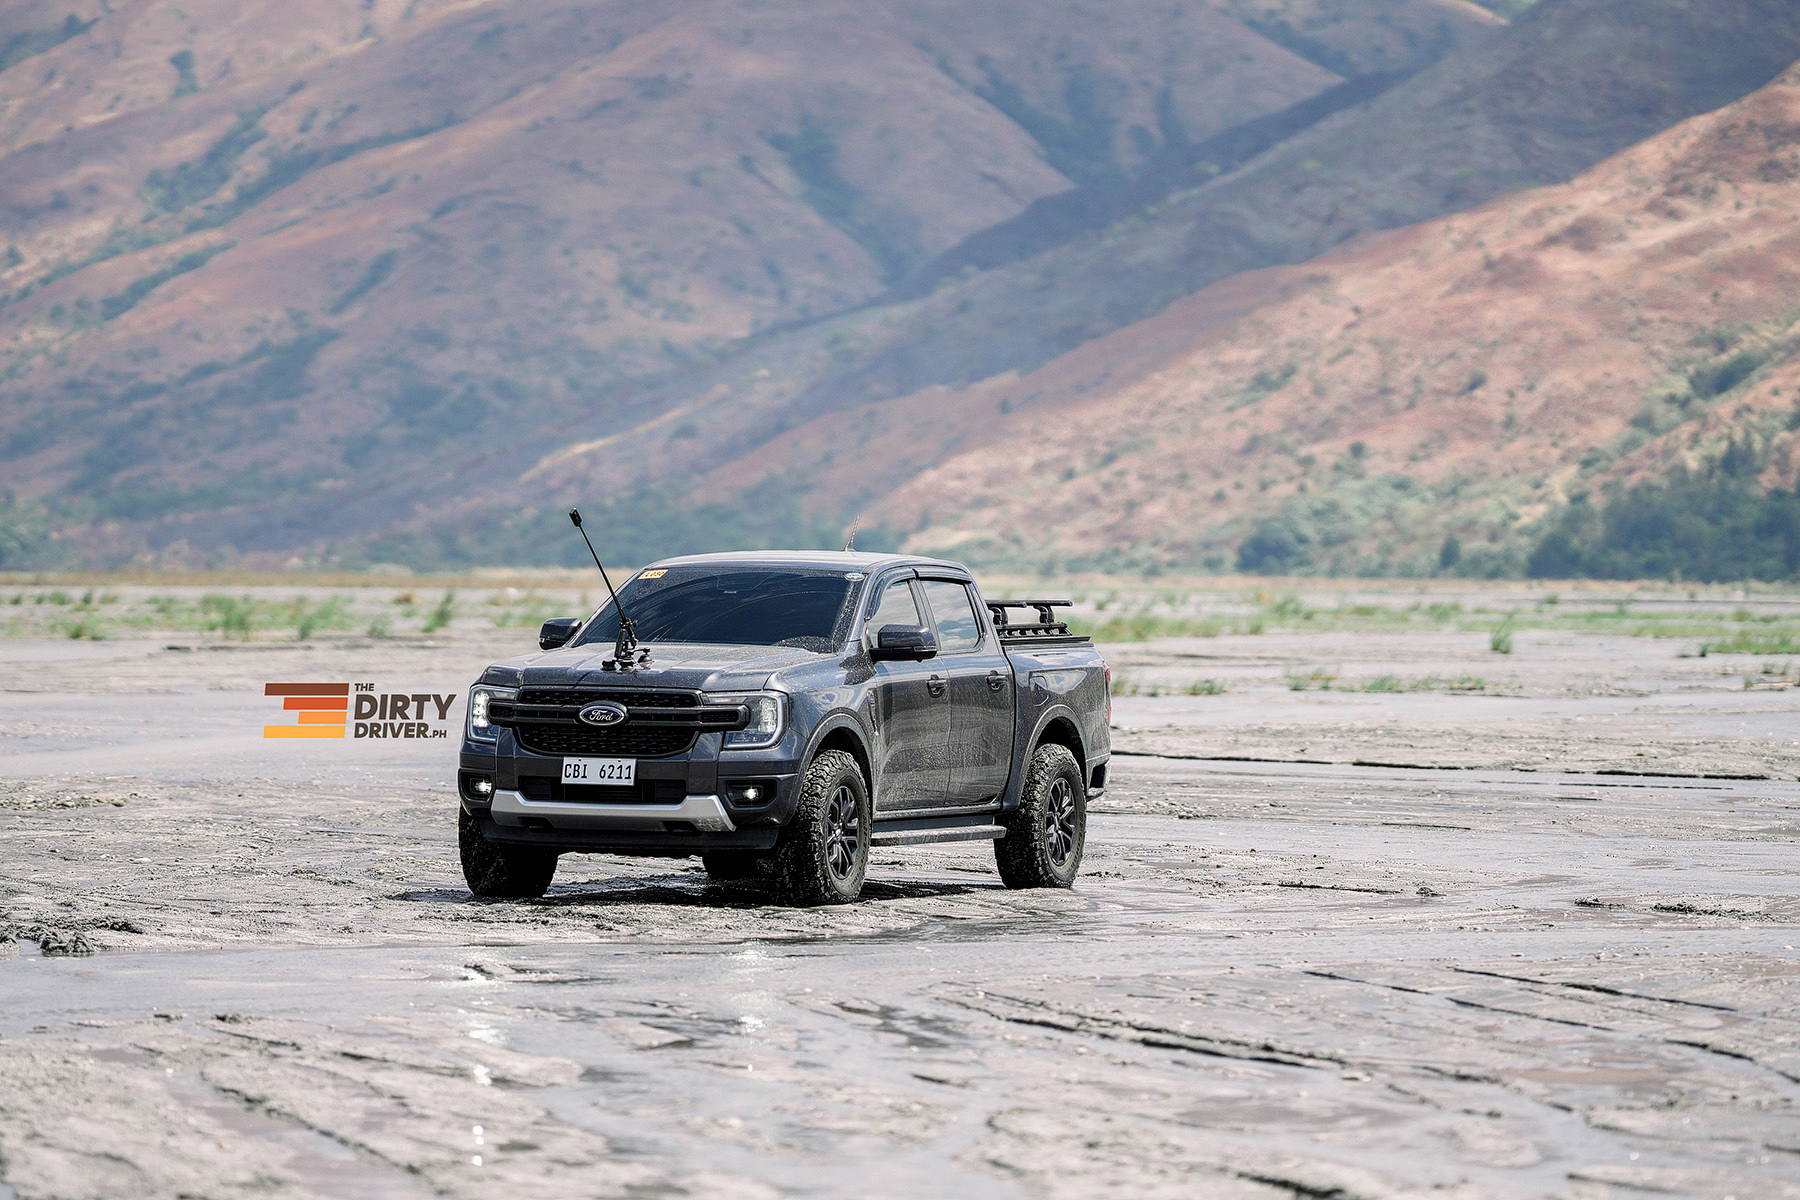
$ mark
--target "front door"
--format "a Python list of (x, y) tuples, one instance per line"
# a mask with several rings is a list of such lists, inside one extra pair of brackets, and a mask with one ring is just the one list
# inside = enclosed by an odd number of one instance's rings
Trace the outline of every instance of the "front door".
[[(883, 814), (941, 805), (949, 780), (950, 702), (948, 683), (934, 658), (919, 662), (887, 661), (875, 663), (870, 687), (875, 697), (875, 811)], [(915, 626), (929, 624), (921, 616), (910, 577), (889, 581), (882, 589), (865, 624), (865, 642), (872, 647), (880, 627), (891, 624)]]
[(1015, 716), (1012, 669), (987, 621), (983, 620), (967, 583), (944, 580), (922, 580), (919, 585), (934, 619), (939, 645), (938, 666), (947, 683), (950, 703), (950, 755), (948, 784), (941, 803), (951, 806), (964, 806), (999, 798), (1006, 788), (1012, 759)]

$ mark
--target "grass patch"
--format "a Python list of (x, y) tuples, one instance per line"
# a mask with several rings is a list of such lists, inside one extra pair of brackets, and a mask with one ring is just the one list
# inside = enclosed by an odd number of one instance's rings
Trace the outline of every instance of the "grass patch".
[(1714, 654), (1790, 655), (1800, 655), (1800, 635), (1792, 632), (1766, 632), (1745, 630), (1725, 639), (1703, 643), (1699, 652), (1702, 657)]
[[(1488, 687), (1485, 678), (1464, 674), (1450, 678), (1431, 676), (1407, 679), (1391, 675), (1382, 675), (1362, 683), (1338, 687), (1339, 691), (1385, 693), (1440, 692), (1478, 692)], [(1290, 688), (1294, 677), (1290, 677)]]
[(1135, 696), (1156, 697), (1168, 695), (1223, 695), (1228, 690), (1223, 683), (1214, 679), (1197, 679), (1184, 684), (1145, 683), (1123, 672), (1114, 675), (1110, 693), (1116, 696)]
[(433, 633), (448, 626), (454, 618), (454, 590), (447, 590), (439, 604), (428, 615), (423, 627), (424, 633)]
[(221, 594), (203, 596), (199, 608), (206, 617), (202, 627), (210, 631), (216, 631), (227, 637), (238, 637), (247, 641), (253, 629), (255, 604), (251, 597), (236, 598)]
[(294, 624), (297, 640), (306, 641), (319, 629), (345, 627), (349, 621), (349, 613), (343, 597), (335, 597), (316, 605), (310, 605), (302, 598), (294, 602)]
[(1320, 667), (1303, 673), (1297, 672), (1287, 674), (1286, 678), (1289, 689), (1295, 691), (1304, 691), (1314, 687), (1320, 690), (1330, 690), (1338, 677), (1338, 670)]
[(1072, 632), (1083, 634), (1103, 643), (1141, 642), (1159, 638), (1188, 637), (1210, 638), (1228, 634), (1254, 634), (1263, 632), (1262, 621), (1255, 619), (1241, 621), (1221, 618), (1163, 617), (1140, 613), (1116, 616), (1101, 622), (1072, 619), (1069, 623)]

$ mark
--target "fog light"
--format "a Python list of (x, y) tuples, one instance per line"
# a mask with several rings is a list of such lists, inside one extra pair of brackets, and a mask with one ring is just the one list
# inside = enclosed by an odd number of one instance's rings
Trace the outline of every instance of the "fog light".
[(753, 782), (743, 782), (728, 784), (726, 788), (727, 800), (734, 805), (746, 807), (763, 805), (772, 801), (776, 793), (771, 782), (758, 780)]
[(477, 777), (471, 781), (470, 787), (472, 792), (477, 796), (486, 797), (491, 795), (494, 789), (492, 781), (482, 777)]

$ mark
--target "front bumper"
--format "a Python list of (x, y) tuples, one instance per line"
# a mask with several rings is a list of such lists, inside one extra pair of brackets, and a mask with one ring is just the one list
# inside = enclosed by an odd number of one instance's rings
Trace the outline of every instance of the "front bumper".
[[(772, 847), (796, 808), (801, 784), (795, 746), (721, 754), (719, 733), (702, 733), (688, 754), (637, 760), (637, 789), (565, 787), (561, 781), (562, 759), (525, 752), (504, 729), (495, 742), (480, 743), (465, 739), (459, 761), (458, 789), (464, 808), (478, 819), (489, 840), (563, 850), (637, 854), (687, 855), (715, 849), (764, 849)], [(743, 800), (743, 784), (757, 784), (760, 795), (754, 804)], [(472, 785), (484, 779), (493, 790), (483, 796)]]
[(540, 820), (566, 830), (639, 830), (684, 833), (730, 833), (737, 828), (719, 795), (689, 795), (674, 804), (646, 803), (607, 804), (602, 803), (540, 801), (529, 799), (517, 790), (500, 790), (494, 794), (489, 810), (496, 825), (528, 828), (531, 822)]

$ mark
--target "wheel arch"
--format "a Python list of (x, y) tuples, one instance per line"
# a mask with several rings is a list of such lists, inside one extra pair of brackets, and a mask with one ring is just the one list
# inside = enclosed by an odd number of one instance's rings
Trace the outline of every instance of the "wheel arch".
[(1085, 746), (1072, 714), (1064, 710), (1049, 713), (1041, 724), (1031, 744), (1031, 752), (1034, 756), (1037, 750), (1048, 743), (1062, 746), (1074, 756), (1084, 782), (1088, 779), (1088, 758)]
[(864, 779), (865, 787), (873, 799), (874, 783), (872, 761), (860, 728), (848, 714), (839, 714), (827, 720), (815, 734), (802, 765), (802, 773), (809, 769), (820, 753), (830, 750), (841, 750), (850, 754), (857, 763)]

